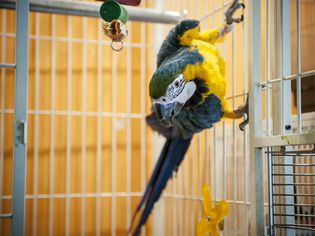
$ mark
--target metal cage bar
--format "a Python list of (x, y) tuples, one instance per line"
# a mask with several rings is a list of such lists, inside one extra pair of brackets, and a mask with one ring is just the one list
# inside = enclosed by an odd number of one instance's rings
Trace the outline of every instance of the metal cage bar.
[[(99, 11), (101, 4), (97, 2), (93, 2), (70, 0), (65, 1), (63, 0), (30, 0), (30, 10), (37, 12), (43, 12), (57, 14), (76, 15), (80, 16), (95, 17), (100, 17)], [(185, 12), (168, 11), (166, 12), (153, 9), (149, 9), (137, 7), (124, 6), (128, 12), (130, 21), (134, 21), (151, 22), (155, 23), (172, 24), (177, 23), (184, 19), (186, 16)], [(15, 0), (0, 0), (0, 8), (14, 9), (15, 5)]]
[[(52, 37), (53, 37), (51, 49), (51, 60), (52, 64), (51, 69), (51, 101), (50, 101), (52, 116), (51, 114), (50, 125), (50, 169), (49, 190), (50, 194), (54, 194), (54, 189), (55, 167), (55, 154), (56, 132), (56, 118), (55, 114), (56, 104), (55, 100), (56, 96), (56, 42), (54, 38), (56, 34), (56, 16), (52, 15)], [(53, 236), (53, 228), (54, 220), (53, 222), (54, 206), (54, 199), (50, 198), (49, 199), (49, 236)]]
[(250, 117), (255, 117), (255, 119), (250, 119), (250, 160), (250, 177), (251, 181), (250, 185), (251, 189), (251, 217), (252, 221), (251, 228), (251, 235), (264, 235), (264, 227), (265, 223), (264, 210), (264, 205), (263, 176), (263, 154), (262, 149), (256, 146), (253, 140), (256, 136), (261, 136), (262, 132), (261, 126), (262, 122), (262, 112), (260, 109), (262, 102), (262, 92), (258, 85), (261, 80), (261, 57), (262, 53), (261, 44), (261, 0), (249, 1), (249, 47), (248, 51), (249, 55), (249, 97), (249, 105)]
[[(4, 144), (5, 140), (4, 138), (5, 134), (4, 130), (5, 124), (5, 86), (6, 78), (5, 80), (6, 73), (5, 69), (1, 69), (1, 108), (0, 125), (1, 129), (0, 130), (0, 196), (2, 196), (3, 192), (3, 181), (4, 173), (3, 175), (4, 151)], [(1, 40), (2, 38), (2, 46), (1, 51), (2, 49), (1, 59), (4, 63), (5, 59), (6, 51), (6, 38), (2, 35)], [(8, 12), (4, 11), (2, 17), (2, 31), (6, 31), (6, 21), (7, 13)], [(2, 209), (2, 200), (0, 200), (0, 209)], [(0, 231), (2, 228), (2, 221), (0, 221)]]
[[(34, 190), (33, 190), (35, 197), (38, 193), (38, 163), (39, 155), (38, 151), (39, 143), (39, 115), (35, 114), (34, 130), (34, 134), (35, 138), (34, 139), (34, 176), (33, 180)], [(39, 97), (40, 75), (40, 41), (36, 39), (35, 44), (35, 67), (36, 65), (35, 72), (35, 111), (39, 111)], [(36, 13), (35, 33), (38, 35), (40, 34), (40, 23), (39, 19), (40, 17), (40, 13)], [(36, 236), (37, 232), (37, 218), (35, 213), (33, 216), (33, 235)], [(37, 212), (38, 202), (36, 197), (33, 202), (33, 212)]]
[(15, 98), (15, 115), (14, 119), (15, 123), (14, 136), (15, 141), (14, 150), (13, 194), (12, 210), (13, 214), (12, 219), (12, 235), (16, 236), (20, 236), (24, 235), (25, 215), (25, 199), (26, 177), (27, 139), (26, 141), (27, 133), (27, 112), (28, 90), (28, 37), (29, 15), (29, 0), (18, 1), (16, 5), (16, 32), (17, 37), (16, 42), (16, 65)]
[[(290, 156), (293, 160), (293, 164), (289, 167), (293, 169), (293, 173), (290, 174), (293, 182), (288, 184), (286, 178), (279, 179), (275, 179), (276, 173), (283, 171), (283, 170), (276, 167), (275, 163), (282, 162), (282, 158), (288, 158), (286, 150), (283, 148), (282, 152), (268, 148), (266, 152), (269, 162), (268, 168), (269, 206), (269, 215), (270, 225), (272, 230), (269, 235), (276, 235), (276, 229), (281, 229), (280, 234), (285, 232), (286, 235), (300, 235), (299, 231), (306, 233), (315, 231), (314, 225), (311, 221), (315, 216), (312, 211), (315, 207), (315, 205), (309, 203), (310, 199), (314, 199), (315, 194), (310, 191), (310, 186), (315, 186), (314, 179), (314, 174), (312, 174), (313, 179), (302, 173), (298, 174), (297, 167), (303, 167), (303, 171), (309, 166), (295, 164), (300, 160), (303, 161), (307, 152), (309, 160), (306, 163), (313, 163), (315, 156), (314, 150), (302, 150), (306, 148), (302, 146), (298, 146), (294, 152), (297, 155), (292, 155)], [(285, 192), (281, 192), (279, 188), (286, 188), (288, 186), (292, 187), (294, 192), (290, 193), (285, 189)], [(276, 203), (272, 202), (277, 198), (280, 199), (280, 203)], [(294, 198), (294, 201), (287, 201), (287, 197)], [(307, 177), (302, 179), (296, 176), (302, 176)], [(281, 201), (281, 197), (284, 197), (285, 201)], [(288, 151), (288, 155), (293, 152), (292, 151)], [(301, 199), (298, 203), (297, 199)], [(304, 210), (306, 206), (307, 211)], [(306, 189), (307, 193), (304, 192)]]
[[(65, 227), (65, 236), (69, 236), (70, 228), (70, 199), (71, 177), (70, 173), (71, 169), (71, 132), (72, 128), (71, 121), (71, 117), (69, 113), (67, 116), (67, 134), (66, 141), (67, 139), (66, 154), (66, 206)], [(67, 101), (67, 110), (71, 111), (72, 107), (72, 47), (72, 42), (68, 42), (67, 47), (68, 58), (67, 65), (67, 73), (68, 79), (67, 83), (68, 89), (67, 94), (68, 92)], [(68, 26), (67, 33), (68, 37), (72, 38), (72, 17), (68, 15), (67, 20)]]

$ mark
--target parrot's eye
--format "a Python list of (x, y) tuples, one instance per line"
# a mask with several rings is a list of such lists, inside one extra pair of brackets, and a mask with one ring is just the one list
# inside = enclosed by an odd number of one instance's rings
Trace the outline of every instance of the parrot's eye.
[(179, 86), (179, 82), (177, 81), (175, 81), (175, 87), (178, 87)]
[(163, 100), (161, 101), (166, 102), (166, 99), (164, 98), (161, 99)]

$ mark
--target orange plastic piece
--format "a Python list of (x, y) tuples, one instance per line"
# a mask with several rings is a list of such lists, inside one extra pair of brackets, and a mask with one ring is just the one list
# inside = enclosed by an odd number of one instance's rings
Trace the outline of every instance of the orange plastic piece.
[(229, 212), (229, 209), (228, 204), (225, 200), (221, 200), (217, 205), (213, 207), (213, 202), (211, 196), (210, 189), (208, 185), (204, 185), (206, 186), (203, 186), (202, 194), (203, 200), (203, 213), (204, 213), (201, 220), (197, 223), (196, 232), (198, 236), (204, 236), (209, 234), (212, 236), (219, 236), (220, 234), (220, 230), (222, 230), (222, 226), (224, 222), (224, 218), (226, 217)]

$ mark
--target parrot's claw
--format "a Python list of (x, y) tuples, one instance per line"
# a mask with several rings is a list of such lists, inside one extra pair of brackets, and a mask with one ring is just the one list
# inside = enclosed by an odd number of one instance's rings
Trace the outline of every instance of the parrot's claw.
[(224, 230), (224, 220), (222, 220), (219, 224), (219, 230), (222, 231)]
[(237, 18), (233, 18), (233, 22), (238, 23), (242, 22), (244, 19), (243, 15), (240, 16), (242, 17)]
[(244, 113), (242, 114), (246, 115), (246, 119), (242, 122), (239, 125), (240, 130), (245, 131), (245, 127), (249, 122), (249, 108), (248, 110), (249, 104), (248, 105), (249, 101), (249, 96), (247, 96), (246, 102), (242, 108), (242, 109)]
[(239, 0), (234, 0), (230, 7), (229, 7), (225, 13), (226, 18), (226, 22), (229, 26), (230, 25), (234, 23), (232, 22), (239, 23), (243, 21), (243, 15), (239, 18), (233, 18), (234, 13), (240, 8), (245, 8), (245, 4), (243, 3), (239, 3)]

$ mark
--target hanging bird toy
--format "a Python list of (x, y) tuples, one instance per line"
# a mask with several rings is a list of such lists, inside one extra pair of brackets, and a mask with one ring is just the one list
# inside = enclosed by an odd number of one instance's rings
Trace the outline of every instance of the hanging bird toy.
[[(248, 102), (234, 111), (229, 106), (226, 97), (227, 84), (224, 59), (220, 55), (216, 44), (223, 41), (226, 34), (232, 30), (234, 24), (242, 21), (243, 17), (235, 18), (234, 14), (237, 10), (245, 7), (238, 0), (234, 0), (225, 13), (226, 21), (221, 27), (208, 31), (200, 31), (200, 22), (196, 20), (185, 20), (181, 22), (171, 30), (161, 46), (157, 58), (157, 69), (151, 79), (149, 86), (149, 93), (152, 103), (152, 113), (146, 117), (147, 124), (154, 130), (166, 137), (166, 141), (146, 188), (143, 196), (134, 214), (129, 232), (135, 235), (140, 235), (141, 226), (145, 224), (152, 210), (155, 203), (159, 198), (168, 181), (178, 169), (184, 158), (194, 134), (211, 127), (217, 122), (225, 118), (236, 119), (247, 117), (239, 126), (242, 131), (248, 120)], [(136, 216), (140, 213), (140, 217)]]
[(202, 194), (203, 208), (203, 214), (202, 218), (197, 224), (196, 231), (197, 229), (197, 236), (205, 236), (209, 234), (212, 236), (219, 236), (221, 231), (224, 229), (224, 219), (227, 215), (229, 212), (228, 204), (225, 200), (221, 200), (217, 205), (213, 207), (213, 202), (212, 200), (209, 186), (205, 185), (206, 186), (203, 186)]
[(100, 14), (102, 18), (104, 21), (102, 25), (103, 30), (105, 35), (112, 39), (112, 41), (111, 46), (114, 51), (121, 51), (123, 48), (123, 40), (128, 34), (128, 32), (125, 25), (127, 23), (128, 19), (128, 13), (126, 9), (117, 2), (113, 0), (106, 0), (102, 5), (100, 9)]

